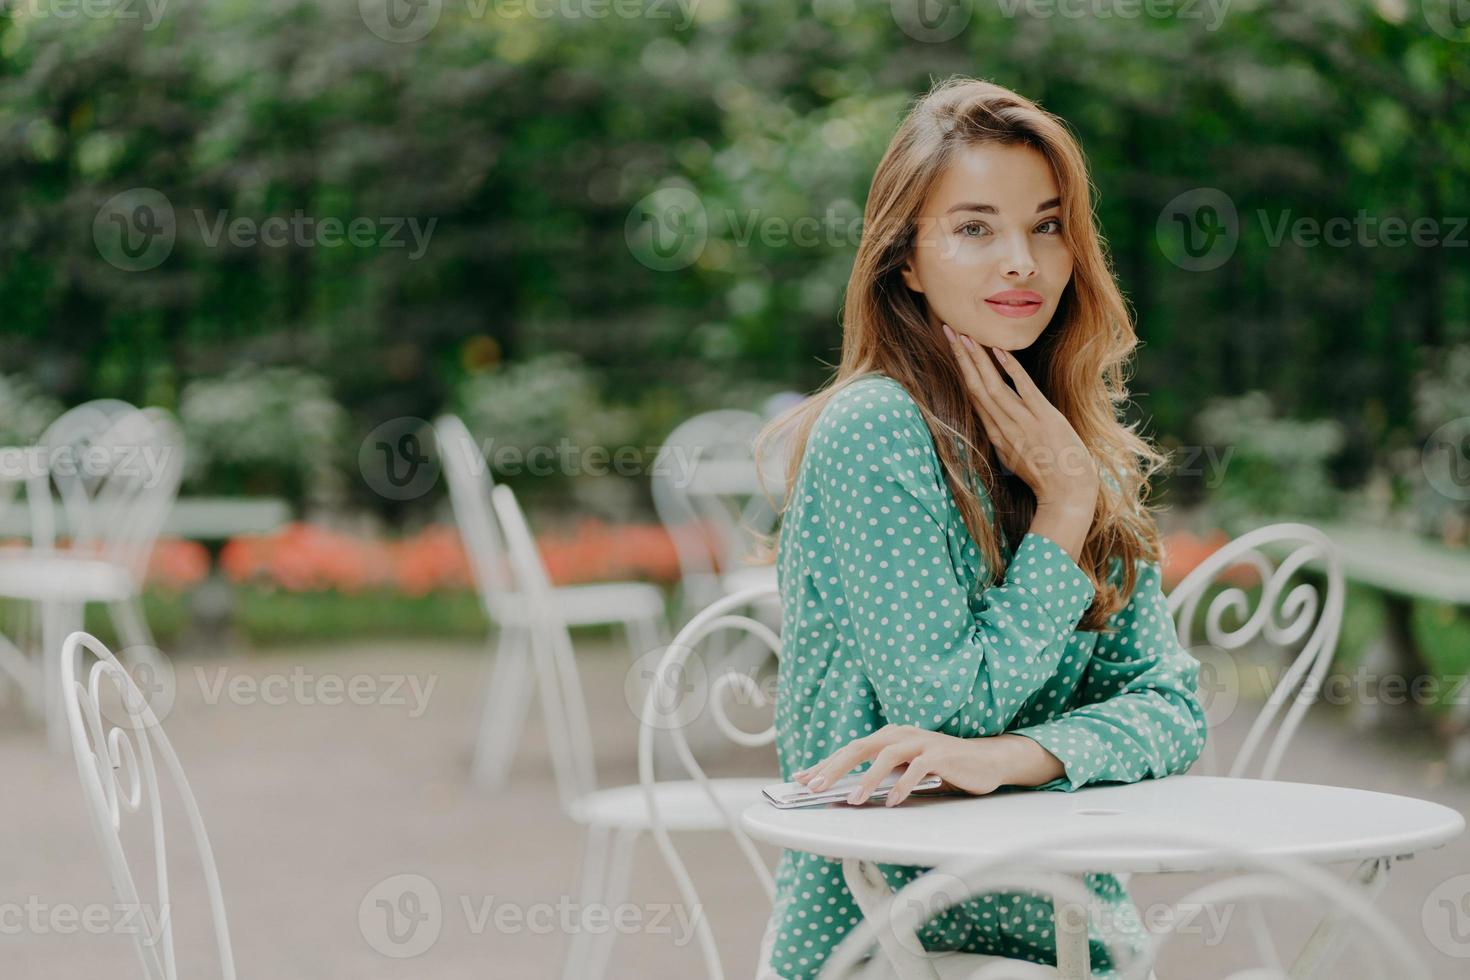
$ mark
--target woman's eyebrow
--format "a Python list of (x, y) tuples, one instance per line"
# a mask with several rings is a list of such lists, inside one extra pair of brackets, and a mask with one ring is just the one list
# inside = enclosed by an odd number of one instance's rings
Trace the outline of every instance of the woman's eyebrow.
[[(972, 211), (987, 214), (997, 214), (998, 212), (995, 206), (987, 204), (972, 202), (965, 202), (954, 205), (944, 213), (950, 214), (960, 211)], [(1054, 197), (1037, 205), (1036, 214), (1060, 206), (1060, 197)]]

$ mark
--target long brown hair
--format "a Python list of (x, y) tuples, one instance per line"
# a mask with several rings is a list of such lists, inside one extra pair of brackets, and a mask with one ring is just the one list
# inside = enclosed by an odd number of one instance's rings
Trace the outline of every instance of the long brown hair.
[[(876, 169), (864, 210), (862, 235), (846, 291), (841, 362), (833, 378), (819, 391), (767, 424), (757, 440), (757, 460), (775, 440), (789, 446), (784, 508), (789, 506), (811, 428), (831, 397), (855, 379), (876, 371), (896, 380), (912, 395), (930, 430), (947, 481), (966, 526), (985, 557), (993, 584), (1003, 573), (1000, 541), (970, 480), (974, 469), (1010, 542), (1019, 542), (1033, 519), (1037, 501), (1027, 484), (1000, 463), (969, 397), (948, 343), (927, 317), (924, 299), (906, 286), (899, 272), (910, 254), (924, 202), (959, 150), (982, 143), (1035, 147), (1049, 161), (1060, 189), (1062, 230), (1075, 264), (1050, 326), (1029, 349), (1013, 352), (1053, 405), (1066, 416), (1103, 474), (1096, 511), (1079, 563), (1098, 591), (1078, 628), (1102, 631), (1107, 618), (1126, 604), (1136, 582), (1135, 559), (1159, 560), (1158, 526), (1147, 504), (1150, 477), (1166, 460), (1148, 439), (1120, 421), (1119, 408), (1129, 397), (1124, 369), (1138, 342), (1129, 309), (1116, 284), (1093, 217), (1093, 189), (1082, 150), (1064, 122), (1018, 94), (987, 81), (957, 76), (935, 84), (908, 112)], [(775, 536), (766, 537), (762, 557), (773, 560)], [(1122, 583), (1111, 582), (1110, 564), (1121, 561)]]

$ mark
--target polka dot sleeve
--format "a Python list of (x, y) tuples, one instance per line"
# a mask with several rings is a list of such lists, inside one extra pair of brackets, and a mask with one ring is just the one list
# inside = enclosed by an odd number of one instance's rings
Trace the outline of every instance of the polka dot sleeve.
[(956, 565), (950, 548), (956, 515), (927, 426), (906, 390), (888, 378), (854, 382), (833, 398), (813, 428), (807, 448), (812, 477), (800, 535), (822, 551), (812, 575), (822, 602), (832, 610), (842, 644), (860, 665), (887, 721), (968, 737), (1003, 733), (1021, 709), (1056, 673), (1069, 636), (1096, 593), (1093, 584), (1061, 547), (1041, 534), (1028, 533), (1019, 544), (1001, 583), (977, 590)]
[(1062, 762), (1066, 775), (1037, 788), (1070, 791), (1092, 782), (1129, 782), (1188, 770), (1204, 747), (1207, 726), (1197, 694), (1199, 663), (1180, 645), (1162, 588), (1160, 568), (1156, 563), (1142, 563), (1131, 600), (1108, 621), (1117, 632), (1100, 632), (1091, 660), (1076, 692), (1076, 706), (1051, 720), (1014, 731), (1038, 742)]

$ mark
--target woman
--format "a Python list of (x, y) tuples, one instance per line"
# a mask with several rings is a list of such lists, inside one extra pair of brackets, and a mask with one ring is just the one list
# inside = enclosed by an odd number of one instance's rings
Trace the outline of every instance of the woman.
[[(783, 435), (793, 447), (777, 557), (784, 618), (776, 723), (781, 774), (817, 790), (867, 765), (851, 803), (862, 803), (881, 777), (906, 766), (886, 806), (901, 805), (922, 777), (937, 774), (948, 790), (983, 795), (1005, 785), (1067, 791), (1098, 781), (1127, 782), (1186, 770), (1200, 754), (1207, 732), (1196, 693), (1197, 663), (1179, 646), (1161, 589), (1157, 526), (1146, 504), (1149, 478), (1164, 459), (1116, 414), (1127, 393), (1122, 370), (1137, 340), (1093, 223), (1089, 180), (1082, 152), (1061, 121), (1003, 87), (970, 78), (937, 84), (907, 115), (874, 174), (846, 299), (842, 361), (830, 386), (774, 422), (767, 438)], [(814, 978), (829, 953), (861, 918), (836, 861), (786, 850), (777, 869), (777, 902), (763, 952), (763, 976)], [(929, 921), (919, 936), (928, 950), (959, 950), (1054, 963), (1051, 905), (1038, 897), (1016, 895), (975, 899)], [(1087, 881), (1114, 921), (1130, 921), (1131, 904), (1115, 877), (1097, 874)], [(1094, 972), (1106, 976), (1113, 967), (1099, 934), (1090, 941)], [(895, 889), (925, 869), (880, 866)]]

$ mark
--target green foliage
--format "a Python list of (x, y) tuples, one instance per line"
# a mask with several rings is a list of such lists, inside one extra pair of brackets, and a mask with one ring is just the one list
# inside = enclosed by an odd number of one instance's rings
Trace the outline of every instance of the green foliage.
[[(529, 467), (539, 467), (537, 448), (567, 446), (575, 453), (592, 445), (613, 448), (630, 442), (635, 423), (630, 411), (604, 405), (595, 377), (575, 355), (562, 352), (542, 355), (468, 380), (459, 391), (463, 415), (472, 432), (486, 433), (482, 446), (492, 467), (504, 474), (524, 474)], [(547, 462), (551, 476), (572, 476), (556, 463)]]
[[(1443, 220), (1470, 213), (1470, 47), (1434, 31), (1417, 3), (1232, 3), (1218, 24), (1200, 16), (1044, 17), (977, 2), (966, 31), (940, 44), (906, 35), (888, 3), (704, 0), (686, 25), (676, 4), (642, 17), (505, 16), (499, 5), (444, 4), (438, 26), (416, 43), (389, 43), (367, 29), (355, 3), (171, 0), (158, 20), (34, 15), (26, 4), (0, 18), (0, 370), (32, 376), (43, 393), (69, 403), (107, 394), (176, 408), (189, 384), (243, 364), (300, 366), (321, 376), (348, 415), (346, 447), (386, 418), (434, 416), (488, 360), (517, 364), (552, 351), (577, 354), (620, 429), (626, 408), (640, 434), (719, 403), (740, 385), (808, 390), (824, 379), (839, 347), (841, 301), (869, 178), (906, 104), (937, 76), (974, 73), (1016, 88), (1062, 116), (1077, 133), (1093, 167), (1099, 221), (1144, 342), (1133, 387), (1155, 433), (1183, 440), (1205, 399), (1263, 390), (1286, 417), (1341, 419), (1348, 432), (1339, 469), (1362, 474), (1387, 446), (1416, 438), (1412, 381), (1435, 349), (1470, 339), (1470, 270), (1455, 247), (1273, 243), (1279, 222), (1368, 216)], [(1222, 189), (1240, 214), (1240, 242), (1229, 262), (1207, 273), (1181, 270), (1161, 250), (1155, 226), (1171, 198), (1203, 186)], [(163, 195), (176, 218), (177, 240), (157, 268), (130, 272), (107, 261), (93, 227), (112, 197), (142, 187)], [(627, 237), (641, 200), (664, 187), (692, 190), (707, 220), (708, 241), (688, 266), (662, 272), (640, 262)], [(235, 243), (218, 228), (302, 215), (312, 223), (369, 221), (368, 242)], [(429, 230), (424, 250), (387, 243), (388, 225), (402, 218)], [(359, 479), (346, 481), (355, 504), (381, 505)]]
[(297, 503), (330, 504), (342, 501), (342, 460), (346, 423), (345, 412), (332, 396), (327, 382), (318, 375), (293, 367), (262, 368), (245, 365), (221, 377), (190, 381), (181, 394), (179, 409), (187, 446), (188, 489), (231, 494), (258, 494), (282, 496)]
[(1304, 518), (1333, 517), (1340, 497), (1330, 481), (1327, 463), (1344, 445), (1343, 425), (1331, 419), (1304, 421), (1277, 417), (1269, 397), (1262, 392), (1251, 392), (1238, 397), (1212, 400), (1200, 412), (1196, 421), (1201, 438), (1221, 462), (1217, 485), (1210, 488), (1210, 509), (1222, 526), (1236, 534), (1258, 523), (1262, 515), (1287, 515)]
[(34, 444), (45, 429), (62, 411), (60, 403), (55, 399), (41, 393), (30, 379), (19, 375), (8, 376), (0, 375), (0, 446), (24, 446)]

